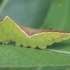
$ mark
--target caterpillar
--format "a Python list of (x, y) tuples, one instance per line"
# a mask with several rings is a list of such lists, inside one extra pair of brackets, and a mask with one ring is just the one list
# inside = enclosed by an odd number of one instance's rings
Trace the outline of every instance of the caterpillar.
[(30, 28), (26, 27), (16, 23), (13, 21), (7, 16), (5, 17), (4, 18), (0, 23), (0, 42), (5, 43), (6, 44), (10, 42), (10, 41), (15, 42), (15, 45), (18, 46), (22, 45), (24, 47), (30, 46), (32, 48), (36, 48), (37, 47), (41, 49), (44, 49), (48, 46), (46, 45), (51, 45), (56, 42), (60, 42), (64, 40), (66, 40), (70, 38), (70, 33), (66, 31), (60, 30), (42, 30)]

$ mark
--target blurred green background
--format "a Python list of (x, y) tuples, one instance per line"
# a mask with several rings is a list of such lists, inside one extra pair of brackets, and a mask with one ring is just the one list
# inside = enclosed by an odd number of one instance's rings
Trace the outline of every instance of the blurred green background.
[[(69, 31), (70, 29), (70, 22), (69, 24), (70, 20), (70, 0), (0, 0), (0, 20), (5, 16), (7, 15), (15, 21), (15, 22), (23, 25), (26, 26), (39, 29), (52, 29), (65, 30)], [(21, 68), (0, 68), (0, 70), (70, 70), (70, 68), (66, 66), (48, 66), (44, 67), (37, 67)]]

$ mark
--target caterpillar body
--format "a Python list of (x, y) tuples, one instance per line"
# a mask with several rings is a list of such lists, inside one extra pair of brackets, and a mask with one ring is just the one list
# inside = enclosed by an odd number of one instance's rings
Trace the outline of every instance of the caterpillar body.
[(16, 44), (16, 46), (18, 46), (22, 45), (24, 47), (30, 46), (32, 48), (36, 48), (38, 45), (38, 48), (43, 49), (44, 49), (48, 46), (46, 45), (51, 45), (56, 42), (60, 42), (64, 40), (66, 40), (70, 38), (70, 33), (66, 32), (66, 31), (52, 30), (42, 30), (34, 29), (22, 26), (18, 24), (17, 24), (13, 21), (7, 16), (0, 22), (0, 42), (4, 42), (5, 44), (10, 42), (11, 41), (15, 42)]

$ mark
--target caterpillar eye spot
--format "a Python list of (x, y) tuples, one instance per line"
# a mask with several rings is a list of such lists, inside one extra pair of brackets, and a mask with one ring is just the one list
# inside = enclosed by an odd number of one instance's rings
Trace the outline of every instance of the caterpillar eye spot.
[(25, 38), (25, 40), (26, 40), (26, 39)]
[(40, 43), (42, 43), (41, 40)]
[(49, 41), (49, 40), (48, 39), (48, 41)]
[(57, 37), (56, 39), (58, 39)]

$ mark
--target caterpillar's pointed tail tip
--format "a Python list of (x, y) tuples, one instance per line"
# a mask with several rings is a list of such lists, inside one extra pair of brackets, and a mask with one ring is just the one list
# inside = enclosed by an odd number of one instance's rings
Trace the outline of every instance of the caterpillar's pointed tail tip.
[(0, 20), (1, 21), (6, 20), (4, 19), (8, 18), (10, 17), (8, 15), (5, 15), (2, 20)]
[(8, 15), (5, 15), (4, 18), (8, 17)]
[(9, 18), (8, 14), (7, 16), (6, 14), (2, 20), (7, 19), (5, 18)]

